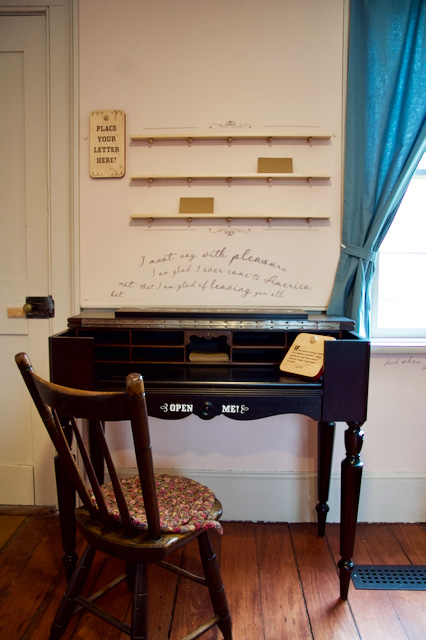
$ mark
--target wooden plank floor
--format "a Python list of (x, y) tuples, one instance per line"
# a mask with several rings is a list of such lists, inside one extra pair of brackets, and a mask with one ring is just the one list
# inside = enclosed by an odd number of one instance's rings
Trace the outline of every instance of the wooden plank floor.
[[(212, 535), (221, 564), (222, 573), (233, 618), (234, 640), (424, 640), (426, 636), (426, 591), (388, 591), (356, 590), (351, 583), (348, 602), (340, 602), (336, 565), (339, 555), (339, 526), (334, 524), (327, 525), (326, 538), (318, 538), (314, 524), (273, 524), (224, 522), (224, 536)], [(65, 586), (57, 514), (0, 515), (0, 638), (19, 640), (47, 640), (51, 621)], [(203, 587), (192, 584), (154, 566), (150, 572), (151, 599), (150, 610), (151, 640), (179, 640), (202, 619), (210, 615)], [(359, 524), (354, 559), (358, 564), (424, 564), (426, 560), (426, 526), (418, 524)], [(128, 637), (91, 615), (83, 613), (73, 619), (63, 640), (123, 640)], [(122, 571), (119, 563), (98, 554), (93, 570), (92, 584), (103, 584)], [(123, 583), (115, 591), (103, 597), (103, 604), (108, 605), (115, 614), (129, 617), (129, 595)], [(197, 546), (189, 545), (177, 560), (187, 567), (196, 567)], [(202, 637), (206, 640), (219, 640), (222, 636), (213, 629)]]

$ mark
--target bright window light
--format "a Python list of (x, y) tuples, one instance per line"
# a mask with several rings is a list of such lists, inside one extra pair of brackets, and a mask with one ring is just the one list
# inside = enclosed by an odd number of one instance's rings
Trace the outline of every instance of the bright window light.
[(393, 222), (380, 248), (376, 266), (376, 273), (373, 287), (372, 306), (372, 337), (426, 337), (426, 153), (412, 178)]

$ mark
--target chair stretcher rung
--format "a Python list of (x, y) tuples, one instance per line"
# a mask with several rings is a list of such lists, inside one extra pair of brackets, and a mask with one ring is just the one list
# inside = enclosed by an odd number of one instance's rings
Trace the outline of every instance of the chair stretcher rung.
[(205, 623), (189, 634), (185, 636), (182, 640), (196, 640), (202, 636), (206, 632), (213, 627), (219, 622), (220, 618), (219, 616), (215, 616), (209, 620)]

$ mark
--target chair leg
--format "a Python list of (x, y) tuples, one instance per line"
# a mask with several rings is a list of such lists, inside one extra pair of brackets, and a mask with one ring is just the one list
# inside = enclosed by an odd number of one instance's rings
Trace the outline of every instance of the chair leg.
[(148, 636), (148, 591), (147, 568), (145, 563), (139, 563), (135, 565), (135, 570), (133, 578), (132, 615), (131, 628), (131, 640), (147, 640)]
[(197, 537), (199, 547), (201, 560), (209, 591), (210, 597), (215, 614), (220, 618), (218, 624), (219, 628), (222, 633), (225, 640), (232, 640), (232, 631), (231, 618), (221, 575), (215, 553), (212, 547), (207, 530)]
[(80, 595), (83, 589), (89, 573), (95, 554), (95, 549), (88, 545), (85, 550), (77, 566), (72, 575), (63, 598), (55, 616), (54, 622), (52, 623), (49, 640), (58, 640), (64, 634), (76, 607), (75, 598)]

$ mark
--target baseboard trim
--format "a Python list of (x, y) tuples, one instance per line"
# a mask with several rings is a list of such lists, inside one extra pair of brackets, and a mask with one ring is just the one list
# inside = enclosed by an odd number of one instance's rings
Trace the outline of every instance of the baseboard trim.
[[(221, 500), (224, 508), (223, 520), (303, 522), (316, 522), (315, 506), (317, 501), (316, 473), (247, 471), (235, 470), (174, 469), (158, 469), (158, 472), (166, 472), (188, 476), (212, 488)], [(358, 522), (426, 522), (426, 474), (405, 472), (391, 473), (364, 471), (362, 483)], [(0, 465), (0, 505), (33, 505), (33, 467), (29, 465), (18, 465), (14, 466)], [(332, 474), (330, 488), (328, 522), (340, 522), (340, 475)], [(137, 473), (135, 468), (119, 469), (120, 475), (129, 475)]]
[[(157, 471), (185, 475), (194, 479), (210, 487), (220, 499), (224, 508), (223, 520), (303, 522), (316, 522), (315, 506), (317, 502), (316, 473), (308, 473), (183, 469), (158, 469)], [(364, 472), (363, 476), (358, 521), (363, 522), (426, 522), (426, 475), (418, 473), (398, 473)], [(330, 488), (328, 522), (340, 522), (340, 475), (334, 474), (331, 478)], [(128, 474), (136, 473), (135, 469), (121, 469), (119, 473)]]

